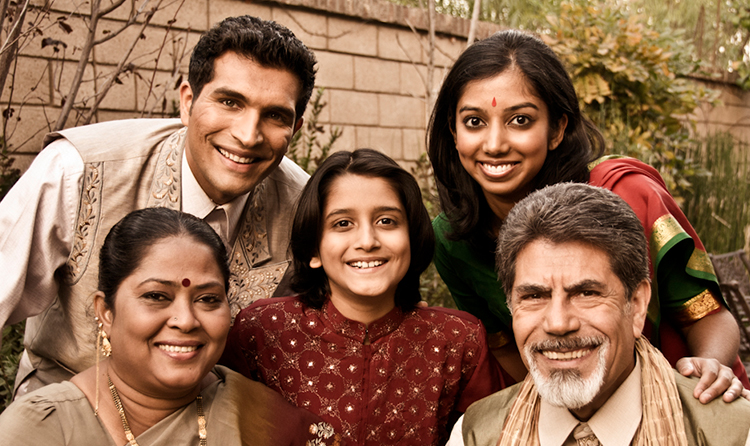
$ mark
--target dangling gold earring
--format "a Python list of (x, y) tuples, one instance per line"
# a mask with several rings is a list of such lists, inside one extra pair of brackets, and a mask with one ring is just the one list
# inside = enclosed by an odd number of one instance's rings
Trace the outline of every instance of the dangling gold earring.
[[(98, 416), (99, 400), (99, 379), (100, 375), (99, 371), (100, 353), (105, 357), (111, 356), (111, 345), (108, 339), (108, 335), (103, 331), (103, 324), (99, 321), (98, 327), (95, 356), (96, 354), (95, 369), (96, 376), (95, 405), (95, 416)], [(98, 322), (99, 318), (95, 316), (95, 321)]]
[(112, 353), (112, 349), (110, 341), (109, 341), (107, 333), (103, 331), (101, 322), (99, 325), (100, 329), (100, 334), (102, 339), (101, 344), (101, 352), (104, 357), (110, 357)]

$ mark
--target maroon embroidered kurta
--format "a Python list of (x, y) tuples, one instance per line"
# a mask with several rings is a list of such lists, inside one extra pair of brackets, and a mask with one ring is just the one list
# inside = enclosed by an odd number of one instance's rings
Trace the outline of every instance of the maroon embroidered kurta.
[(294, 297), (260, 300), (241, 312), (235, 321), (221, 362), (249, 377), (260, 381), (284, 395), (290, 402), (319, 415), (341, 433), (345, 444), (360, 445), (428, 445), (443, 444), (447, 441), (449, 424), (473, 402), (502, 388), (498, 365), (488, 350), (485, 331), (478, 319), (464, 312), (440, 308), (419, 308), (404, 314), (398, 307), (368, 326), (347, 319), (328, 301), (321, 310), (308, 308)]

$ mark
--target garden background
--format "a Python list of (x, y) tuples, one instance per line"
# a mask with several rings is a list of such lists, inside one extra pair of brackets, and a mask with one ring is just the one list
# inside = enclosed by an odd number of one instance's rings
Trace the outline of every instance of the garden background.
[[(415, 174), (424, 188), (425, 203), (433, 217), (439, 211), (425, 153), (424, 133), (432, 101), (448, 68), (470, 40), (485, 37), (508, 26), (536, 31), (560, 55), (573, 77), (583, 110), (604, 130), (609, 152), (631, 155), (654, 165), (661, 173), (711, 253), (718, 253), (747, 248), (750, 237), (750, 148), (750, 109), (748, 43), (750, 36), (750, 0), (288, 0), (266, 1), (213, 0), (0, 0), (0, 108), (2, 112), (0, 135), (0, 198), (32, 161), (46, 132), (82, 124), (124, 118), (177, 116), (178, 86), (186, 76), (190, 51), (203, 30), (227, 16), (249, 14), (276, 21), (292, 29), (317, 55), (319, 89), (306, 115), (307, 123), (288, 154), (311, 172), (328, 152), (369, 146), (390, 155)], [(0, 406), (12, 387), (23, 327), (22, 323), (4, 328), (0, 359)], [(423, 276), (423, 294), (432, 305), (453, 305), (444, 286), (432, 267)]]

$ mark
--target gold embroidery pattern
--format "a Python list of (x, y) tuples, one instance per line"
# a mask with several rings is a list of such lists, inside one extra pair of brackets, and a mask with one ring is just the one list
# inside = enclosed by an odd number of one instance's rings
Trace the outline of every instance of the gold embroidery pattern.
[(589, 172), (593, 170), (595, 167), (604, 162), (613, 159), (615, 159), (630, 158), (630, 157), (622, 155), (606, 155), (608, 156), (603, 156), (589, 163), (587, 167), (588, 167)]
[(232, 321), (240, 311), (252, 303), (259, 299), (271, 297), (277, 288), (289, 266), (289, 261), (257, 268), (251, 268), (245, 263), (241, 252), (236, 252), (230, 262), (230, 274), (228, 298), (230, 306)]
[(688, 324), (699, 320), (714, 311), (720, 308), (720, 305), (716, 298), (710, 290), (707, 289), (702, 292), (683, 304), (682, 308), (677, 314), (677, 320), (683, 324)]
[(693, 252), (687, 264), (687, 268), (697, 271), (700, 271), (711, 275), (715, 277), (716, 275), (715, 271), (709, 257), (707, 253), (703, 251), (696, 248)]
[[(323, 422), (309, 425), (309, 433), (318, 437), (316, 439), (306, 441), (306, 446), (325, 446), (330, 445), (335, 446), (340, 444), (340, 440), (339, 436), (335, 434), (333, 427), (327, 423)], [(330, 442), (326, 442), (327, 439)]]
[(82, 277), (89, 260), (100, 216), (102, 187), (101, 174), (102, 163), (86, 164), (86, 170), (84, 174), (81, 201), (77, 219), (73, 246), (67, 262), (68, 273), (66, 279), (67, 285), (73, 285)]
[(156, 169), (152, 186), (152, 195), (149, 199), (148, 207), (164, 207), (179, 210), (180, 206), (180, 190), (181, 186), (179, 169), (181, 165), (181, 159), (182, 149), (186, 134), (186, 128), (182, 128), (170, 136), (165, 142), (166, 147), (162, 149), (157, 160)]
[(248, 200), (248, 208), (245, 213), (245, 217), (238, 238), (244, 250), (251, 265), (267, 260), (270, 256), (266, 226), (265, 215), (266, 214), (264, 201), (266, 182), (264, 181), (255, 188)]
[(651, 259), (654, 264), (657, 256), (663, 247), (674, 237), (681, 233), (685, 232), (677, 220), (672, 215), (668, 214), (660, 217), (655, 221), (651, 229), (650, 246)]

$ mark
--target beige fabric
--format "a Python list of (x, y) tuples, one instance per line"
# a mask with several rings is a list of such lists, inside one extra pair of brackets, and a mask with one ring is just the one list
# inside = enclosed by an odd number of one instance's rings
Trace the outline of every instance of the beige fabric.
[[(636, 365), (622, 384), (615, 391), (599, 410), (587, 420), (587, 425), (597, 437), (601, 443), (607, 446), (629, 446), (640, 424), (642, 415), (641, 382), (641, 373), (640, 362), (636, 359)], [(540, 446), (573, 446), (577, 445), (571, 433), (580, 422), (567, 408), (553, 406), (542, 399), (540, 409), (539, 436)]]
[[(293, 406), (272, 390), (218, 365), (214, 370), (218, 379), (201, 392), (209, 446), (278, 446), (335, 445), (337, 440), (332, 428), (313, 414)], [(0, 445), (41, 445), (48, 446), (71, 445), (117, 446), (106, 429), (94, 414), (94, 410), (82, 392), (72, 383), (65, 381), (40, 389), (17, 400), (0, 415)], [(194, 445), (199, 444), (197, 404), (193, 402), (168, 416), (136, 438), (140, 446)]]
[[(682, 405), (683, 423), (685, 427), (685, 434), (689, 446), (743, 445), (750, 446), (749, 432), (750, 428), (750, 401), (740, 398), (730, 403), (725, 403), (720, 397), (704, 405), (692, 395), (698, 379), (684, 377), (675, 370), (671, 370)], [(451, 440), (450, 446), (495, 446), (511, 408), (522, 385), (518, 384), (494, 394), (473, 404), (465, 413), (460, 429), (456, 428), (460, 441)]]
[[(47, 142), (62, 138), (76, 149), (83, 162), (83, 172), (45, 172), (45, 176), (60, 174), (61, 178), (40, 183), (22, 178), (19, 191), (11, 191), (14, 197), (27, 195), (28, 206), (22, 207), (20, 198), (0, 209), (0, 232), (17, 231), (1, 237), (11, 240), (21, 233), (21, 238), (51, 239), (46, 243), (26, 242), (26, 250), (13, 251), (11, 258), (2, 257), (0, 268), (13, 261), (24, 264), (35, 258), (52, 259), (38, 272), (32, 264), (15, 272), (22, 277), (7, 277), (6, 281), (16, 284), (0, 289), (0, 316), (13, 315), (14, 320), (40, 314), (27, 320), (25, 344), (27, 352), (19, 369), (17, 384), (29, 390), (70, 377), (93, 363), (95, 334), (91, 301), (97, 282), (99, 249), (109, 229), (121, 218), (134, 209), (159, 206), (181, 209), (185, 197), (182, 193), (182, 163), (185, 131), (179, 120), (148, 119), (117, 121), (70, 129), (47, 136)], [(233, 316), (256, 299), (290, 293), (287, 276), (289, 235), (294, 206), (309, 175), (285, 158), (276, 170), (247, 196), (235, 230), (230, 229), (234, 210), (229, 211), (229, 232), (235, 232), (230, 261), (230, 288), (228, 293)], [(78, 191), (71, 229), (45, 213), (54, 211), (38, 208), (42, 203), (54, 203), (56, 199), (47, 199), (47, 194), (70, 196), (71, 187)], [(36, 220), (26, 221), (22, 228), (11, 217), (34, 207)], [(37, 278), (45, 278), (47, 285), (42, 288), (36, 286)], [(38, 291), (31, 295), (22, 290), (27, 287)], [(27, 271), (34, 277), (24, 278)]]
[[(679, 397), (671, 368), (666, 360), (645, 338), (636, 339), (636, 352), (640, 361), (643, 387), (642, 392), (643, 413), (641, 425), (634, 437), (633, 446), (686, 446), (687, 442)], [(498, 442), (497, 446), (526, 445), (539, 445), (538, 430), (540, 398), (531, 377), (527, 376), (512, 407)]]

